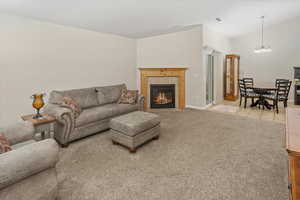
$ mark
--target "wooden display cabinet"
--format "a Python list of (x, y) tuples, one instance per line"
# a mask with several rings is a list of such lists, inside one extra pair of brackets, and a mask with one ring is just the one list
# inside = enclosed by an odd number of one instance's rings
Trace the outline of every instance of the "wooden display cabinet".
[(239, 97), (239, 92), (238, 83), (239, 73), (240, 57), (239, 55), (231, 54), (230, 55), (226, 55), (225, 65), (224, 74), (224, 98), (225, 100), (236, 101)]

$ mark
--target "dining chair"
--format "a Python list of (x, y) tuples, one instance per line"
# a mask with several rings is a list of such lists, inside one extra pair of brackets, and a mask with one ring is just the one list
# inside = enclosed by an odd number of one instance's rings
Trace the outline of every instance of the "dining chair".
[(275, 87), (277, 88), (278, 83), (287, 83), (291, 80), (285, 79), (279, 79), (279, 78), (275, 80)]
[(250, 98), (251, 98), (252, 102), (252, 104), (254, 103), (254, 99), (259, 97), (258, 96), (256, 93), (254, 93), (252, 89), (253, 85), (253, 83), (251, 87), (248, 81), (248, 85), (246, 85), (246, 82), (244, 78), (242, 79), (237, 80), (239, 81), (240, 97), (240, 101), (239, 106), (243, 105), (242, 104), (242, 98), (244, 98), (244, 108), (246, 108), (247, 104), (247, 99)]
[(292, 82), (293, 81), (283, 82), (282, 81), (278, 83), (278, 96), (279, 96), (278, 100), (283, 102), (285, 108), (286, 107), (287, 107), (288, 98)]
[[(284, 107), (287, 107), (287, 103), (289, 94), (292, 81), (291, 81), (287, 79), (276, 79), (275, 85), (277, 89), (279, 86), (279, 92), (278, 90), (279, 94), (278, 93), (279, 97), (279, 101), (283, 101), (284, 105)], [(286, 88), (282, 88), (282, 86), (286, 86)]]
[(276, 79), (275, 83), (276, 89), (273, 93), (266, 95), (264, 95), (265, 98), (269, 100), (273, 101), (273, 102), (272, 106), (274, 110), (276, 109), (277, 114), (278, 112), (278, 102), (283, 102), (285, 108), (286, 106), (287, 108), (287, 103), (290, 89), (292, 81), (285, 79)]
[(252, 78), (243, 78), (244, 81), (247, 88), (251, 88), (254, 87), (254, 79)]

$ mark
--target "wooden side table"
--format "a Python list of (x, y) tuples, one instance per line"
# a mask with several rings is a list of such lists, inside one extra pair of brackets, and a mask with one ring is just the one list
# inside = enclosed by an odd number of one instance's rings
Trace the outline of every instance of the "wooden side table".
[(42, 114), (43, 116), (42, 118), (34, 119), (33, 118), (34, 114), (29, 115), (21, 116), (21, 117), (24, 121), (28, 121), (32, 123), (35, 129), (35, 133), (39, 133), (41, 134), (41, 138), (42, 140), (46, 139), (46, 133), (48, 136), (48, 138), (52, 136), (50, 135), (51, 129), (51, 125), (55, 123), (56, 121), (55, 117), (52, 116), (47, 114)]

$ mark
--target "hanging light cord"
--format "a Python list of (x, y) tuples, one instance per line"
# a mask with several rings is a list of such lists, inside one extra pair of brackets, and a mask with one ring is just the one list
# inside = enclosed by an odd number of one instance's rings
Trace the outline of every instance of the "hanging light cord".
[(260, 17), (261, 21), (261, 32), (257, 32), (260, 34), (261, 34), (261, 45), (254, 50), (255, 53), (261, 53), (270, 52), (273, 50), (268, 46), (264, 46), (264, 22), (265, 16), (262, 16)]
[(264, 46), (263, 43), (264, 45), (264, 16), (260, 17), (262, 18), (262, 40), (260, 41), (262, 41), (261, 45)]

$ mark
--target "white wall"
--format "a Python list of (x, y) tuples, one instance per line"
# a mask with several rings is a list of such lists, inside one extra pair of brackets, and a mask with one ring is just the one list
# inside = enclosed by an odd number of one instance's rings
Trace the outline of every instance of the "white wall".
[[(224, 76), (224, 63), (225, 55), (231, 53), (231, 48), (232, 50), (231, 43), (229, 37), (221, 33), (215, 31), (206, 26), (203, 26), (203, 46), (205, 50), (203, 51), (204, 73), (204, 77), (206, 74), (207, 57), (213, 50), (215, 51), (214, 56), (215, 56), (214, 63), (214, 94), (215, 92), (214, 99), (216, 104), (223, 102), (224, 98), (223, 90), (224, 80), (223, 82)], [(206, 77), (203, 80), (205, 84), (206, 78)]]
[(70, 27), (57, 25), (19, 17), (4, 14), (0, 14), (1, 35), (0, 40), (0, 107), (1, 111), (0, 118), (0, 125), (13, 122), (20, 119), (20, 115), (33, 113), (30, 96), (34, 93), (39, 92), (49, 92), (54, 89), (64, 90), (65, 89), (89, 87), (122, 83), (126, 83), (129, 88), (136, 88), (136, 41), (134, 40), (112, 35), (99, 33)]
[(203, 46), (205, 47), (209, 47), (219, 52), (225, 53), (229, 53), (230, 52), (232, 48), (231, 46), (231, 42), (228, 36), (227, 36), (222, 33), (217, 32), (213, 30), (206, 26), (203, 26)]
[[(137, 40), (137, 67), (187, 67), (188, 69), (186, 72), (186, 105), (196, 106), (200, 107), (205, 104), (205, 96), (203, 95), (202, 74), (203, 74), (202, 69), (203, 60), (202, 51), (202, 26), (198, 26), (189, 30), (173, 33), (152, 37)], [(138, 76), (140, 71), (137, 71)], [(139, 83), (139, 77), (138, 79), (138, 85)]]
[[(254, 78), (255, 84), (260, 85), (273, 86), (276, 78), (282, 78), (293, 79), (293, 66), (300, 66), (300, 38), (299, 40), (300, 32), (300, 27), (299, 25), (300, 17), (298, 17), (280, 24), (265, 27), (265, 43), (272, 47), (273, 52), (262, 54), (256, 54), (252, 51), (259, 45), (259, 36), (258, 31), (251, 33), (232, 39), (232, 45), (234, 52), (241, 55), (241, 76), (250, 76)], [(291, 92), (291, 101), (293, 92), (292, 87)]]

